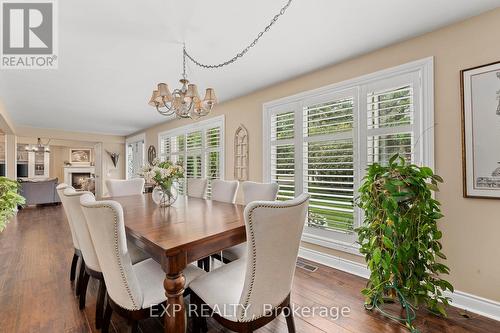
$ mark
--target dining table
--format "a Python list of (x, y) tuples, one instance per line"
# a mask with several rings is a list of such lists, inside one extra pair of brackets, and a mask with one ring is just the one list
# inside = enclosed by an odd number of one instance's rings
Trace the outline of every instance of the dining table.
[(164, 322), (164, 331), (170, 333), (184, 333), (186, 328), (184, 294), (186, 286), (183, 271), (187, 265), (222, 251), (222, 250), (246, 241), (246, 236), (243, 205), (215, 201), (179, 195), (178, 199), (170, 207), (160, 207), (153, 200), (151, 194), (146, 194), (108, 198), (121, 203), (124, 213), (124, 221), (128, 240), (132, 242), (148, 254), (160, 264), (165, 274), (164, 284), (166, 299)]

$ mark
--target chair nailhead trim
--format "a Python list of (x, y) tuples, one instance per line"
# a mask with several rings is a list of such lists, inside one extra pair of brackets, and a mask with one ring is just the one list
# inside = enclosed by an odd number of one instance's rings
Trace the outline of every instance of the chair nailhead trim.
[(112, 206), (101, 204), (96, 205), (88, 206), (84, 206), (90, 208), (107, 208), (112, 210), (114, 221), (114, 242), (115, 256), (118, 262), (119, 267), (122, 280), (127, 292), (131, 302), (132, 302), (134, 308), (130, 309), (126, 308), (124, 309), (131, 310), (135, 310), (142, 309), (136, 303), (129, 287), (121, 261), (119, 254), (118, 243), (118, 218), (115, 210)]
[[(252, 221), (254, 211), (258, 208), (289, 208), (298, 206), (302, 204), (302, 203), (309, 198), (307, 196), (306, 199), (292, 206), (275, 205), (266, 204), (268, 205), (258, 205), (252, 208), (252, 209), (249, 213), (248, 223), (250, 234), (251, 243), (252, 251), (252, 267), (251, 278), (248, 290), (244, 303), (243, 308), (248, 308), (252, 294), (254, 283), (255, 285), (256, 265), (256, 253), (255, 235), (253, 227), (253, 219)], [(255, 318), (249, 319), (245, 319), (244, 316), (245, 312), (241, 312), (239, 320), (241, 322), (248, 322), (253, 321), (265, 315), (263, 314)]]

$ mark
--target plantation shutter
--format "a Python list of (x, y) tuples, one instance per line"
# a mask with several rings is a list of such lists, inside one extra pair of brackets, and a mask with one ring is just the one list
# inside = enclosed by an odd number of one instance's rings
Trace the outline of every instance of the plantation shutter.
[(416, 162), (415, 157), (416, 151), (415, 147), (416, 141), (421, 133), (418, 130), (418, 118), (415, 114), (415, 110), (418, 105), (418, 100), (420, 85), (419, 77), (413, 73), (399, 76), (395, 78), (381, 81), (367, 86), (363, 99), (366, 109), (366, 165), (374, 163), (387, 164), (389, 160), (393, 155), (398, 154), (409, 162)]
[(221, 173), (220, 167), (221, 165), (221, 128), (218, 126), (206, 130), (205, 140), (206, 162), (206, 177), (208, 181), (207, 197), (210, 198), (211, 196), (212, 180), (216, 179), (220, 179)]
[(197, 124), (174, 129), (174, 130), (160, 134), (158, 139), (160, 150), (160, 154), (161, 160), (167, 160), (184, 167), (184, 179), (178, 179), (180, 193), (185, 195), (185, 190), (186, 178), (207, 178), (209, 182), (208, 195), (210, 197), (211, 183), (212, 179), (219, 179), (223, 178), (224, 174), (223, 162), (224, 158), (223, 153), (224, 146), (223, 142), (224, 124), (223, 117), (215, 117), (215, 118), (197, 123)]
[(317, 89), (266, 103), (264, 107), (264, 180), (279, 183), (278, 200), (287, 200), (304, 193), (310, 194), (308, 214), (303, 237), (303, 241), (357, 254), (355, 229), (363, 222), (363, 213), (355, 204), (358, 190), (368, 165), (374, 163), (385, 164), (397, 152), (407, 161), (419, 165), (433, 165), (433, 111), (432, 58), (419, 61)]
[(202, 131), (196, 131), (187, 134), (186, 143), (186, 178), (202, 178)]
[(127, 146), (127, 179), (129, 179), (133, 177), (134, 173), (134, 159), (133, 144), (131, 143), (130, 142)]
[(354, 222), (354, 153), (353, 134), (354, 112), (354, 96), (343, 96), (339, 98), (332, 96), (328, 101), (320, 103), (305, 103), (303, 110), (303, 132), (304, 136), (303, 153), (304, 164), (303, 169), (303, 190), (311, 195), (310, 201), (307, 226), (334, 231), (349, 232), (353, 230)]
[(272, 114), (271, 119), (271, 182), (275, 182), (279, 185), (278, 200), (286, 200), (293, 199), (296, 193), (295, 186), (295, 154), (294, 139), (295, 115), (293, 111)]
[(127, 167), (126, 174), (127, 179), (131, 179), (133, 178), (140, 177), (140, 173), (144, 163), (144, 140), (139, 140), (137, 141), (131, 141), (126, 144), (126, 163)]

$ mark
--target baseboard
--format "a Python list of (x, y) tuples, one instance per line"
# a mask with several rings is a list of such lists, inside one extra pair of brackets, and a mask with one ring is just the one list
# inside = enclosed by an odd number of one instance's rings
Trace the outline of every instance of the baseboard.
[(444, 294), (452, 299), (451, 305), (455, 306), (455, 307), (469, 311), (495, 320), (500, 321), (500, 303), (498, 302), (481, 297), (464, 292), (457, 290), (453, 293), (448, 292)]
[[(454, 293), (446, 293), (446, 296), (450, 297), (452, 300), (450, 304), (455, 307), (469, 311), (495, 320), (500, 321), (500, 303), (492, 300), (487, 299), (460, 291), (456, 290)], [(366, 265), (356, 262), (302, 247), (299, 249), (299, 256), (307, 260), (315, 262), (358, 276), (365, 278), (369, 277), (370, 273)]]
[(299, 250), (299, 257), (312, 261), (317, 262), (326, 266), (334, 268), (355, 275), (365, 278), (369, 277), (370, 273), (366, 265), (362, 264), (335, 256), (317, 251), (301, 247)]

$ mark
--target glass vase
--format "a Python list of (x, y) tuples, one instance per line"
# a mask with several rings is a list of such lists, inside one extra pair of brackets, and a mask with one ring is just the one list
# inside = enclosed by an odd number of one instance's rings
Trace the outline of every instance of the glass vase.
[(177, 188), (173, 184), (170, 188), (166, 189), (159, 186), (157, 186), (153, 189), (152, 196), (153, 201), (159, 206), (162, 207), (168, 207), (170, 206), (177, 200), (178, 194)]

